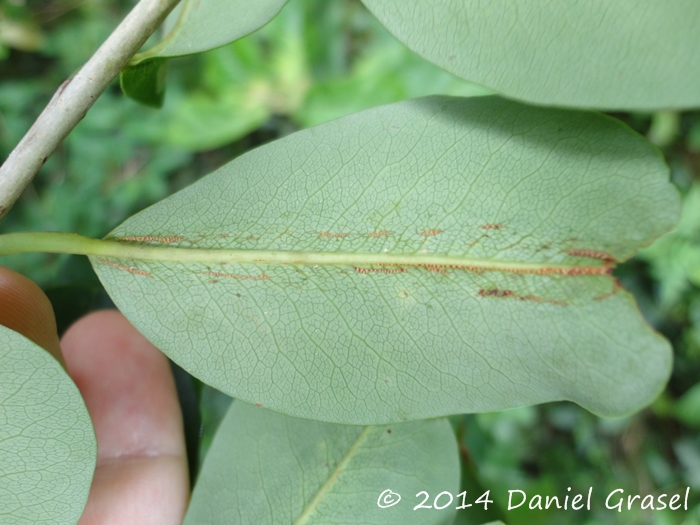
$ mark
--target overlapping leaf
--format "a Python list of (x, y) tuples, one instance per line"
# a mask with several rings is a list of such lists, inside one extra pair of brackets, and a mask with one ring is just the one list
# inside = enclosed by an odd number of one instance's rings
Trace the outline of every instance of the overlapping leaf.
[(668, 378), (671, 360), (669, 344), (646, 325), (630, 297), (608, 273), (613, 261), (622, 261), (672, 227), (678, 216), (678, 197), (661, 158), (649, 143), (613, 119), (593, 113), (529, 107), (493, 97), (467, 99), (432, 97), (376, 108), (298, 133), (242, 156), (210, 176), (129, 219), (110, 234), (111, 243), (91, 261), (109, 293), (138, 329), (189, 372), (235, 397), (297, 416), (343, 423), (386, 423), (460, 412), (489, 411), (559, 399), (570, 399), (597, 413), (611, 415), (628, 413), (651, 401)]
[(182, 0), (181, 4), (173, 11), (164, 24), (163, 32), (165, 36), (158, 45), (133, 57), (129, 67), (121, 74), (121, 85), (124, 92), (133, 98), (148, 105), (157, 106), (162, 105), (165, 87), (164, 81), (167, 58), (191, 54), (213, 49), (234, 41), (262, 27), (278, 13), (288, 0), (258, 0), (253, 4), (243, 0)]
[[(445, 509), (413, 510), (417, 492), (426, 491), (434, 497), (446, 490), (456, 498), (459, 487), (459, 471), (456, 440), (447, 420), (433, 420), (378, 427), (363, 427), (328, 424), (293, 418), (234, 401), (219, 429), (203, 465), (185, 521), (185, 525), (234, 523), (242, 525), (273, 525), (285, 523), (300, 525), (342, 523), (347, 525), (373, 523), (408, 525), (415, 523), (423, 525), (452, 523), (459, 500), (450, 505), (448, 495), (444, 495), (437, 503)], [(379, 507), (378, 501), (386, 490), (392, 491), (382, 501), (386, 508)]]
[(87, 498), (95, 466), (96, 442), (89, 415), (77, 388), (58, 362), (46, 351), (16, 332), (0, 325), (0, 481), (0, 523), (4, 525), (75, 524), (82, 514)]
[(700, 45), (700, 3), (694, 0), (663, 2), (655, 0), (562, 0), (554, 2), (533, 0), (362, 0), (365, 4), (394, 35), (421, 56), (455, 74), (493, 89), (510, 97), (542, 104), (613, 109), (687, 108), (700, 106), (700, 61), (696, 58)]

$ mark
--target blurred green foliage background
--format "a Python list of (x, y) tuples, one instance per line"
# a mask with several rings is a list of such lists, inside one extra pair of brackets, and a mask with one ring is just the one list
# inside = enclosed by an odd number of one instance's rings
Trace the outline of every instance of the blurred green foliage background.
[[(263, 29), (235, 43), (210, 52), (171, 61), (165, 107), (157, 111), (124, 98), (115, 82), (59, 148), (0, 226), (0, 233), (24, 230), (73, 232), (95, 237), (104, 235), (128, 216), (187, 185), (245, 151), (293, 131), (376, 105), (437, 93), (468, 96), (484, 94), (488, 90), (463, 81), (420, 59), (391, 37), (357, 0), (291, 0), (279, 16)], [(700, 111), (682, 113), (614, 114), (661, 147), (672, 170), (672, 178), (685, 199), (679, 227), (615, 271), (625, 286), (634, 293), (645, 317), (674, 344), (675, 362), (673, 376), (664, 394), (648, 409), (624, 419), (602, 420), (568, 402), (494, 413), (451, 417), (462, 446), (463, 485), (474, 498), (489, 488), (496, 503), (486, 514), (475, 508), (458, 516), (458, 523), (479, 523), (500, 517), (510, 524), (610, 524), (699, 525), (700, 513)], [(0, 0), (0, 159), (6, 158), (62, 81), (80, 67), (119, 22), (133, 2), (122, 0)], [(84, 257), (34, 254), (3, 258), (2, 262), (37, 281), (53, 299), (61, 330), (86, 311), (109, 303)], [(182, 384), (193, 383), (197, 397), (185, 409), (193, 467), (201, 459), (230, 400), (187, 376)], [(605, 495), (619, 487), (627, 494), (683, 493), (690, 486), (691, 511), (612, 511), (604, 508)], [(525, 506), (506, 513), (508, 489), (565, 497), (570, 486), (573, 493), (594, 490), (592, 511), (530, 511)]]

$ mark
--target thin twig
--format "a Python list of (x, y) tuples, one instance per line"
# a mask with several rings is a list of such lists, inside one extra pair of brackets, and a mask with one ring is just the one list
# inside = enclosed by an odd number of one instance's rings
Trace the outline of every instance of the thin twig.
[(0, 167), (0, 219), (6, 214), (54, 150), (83, 117), (96, 100), (148, 38), (160, 25), (179, 0), (141, 0), (76, 75), (61, 85), (47, 106), (23, 138)]

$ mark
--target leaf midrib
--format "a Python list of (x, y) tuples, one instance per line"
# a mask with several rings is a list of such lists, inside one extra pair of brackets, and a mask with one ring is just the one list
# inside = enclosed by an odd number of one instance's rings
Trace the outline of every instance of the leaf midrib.
[(330, 474), (327, 480), (320, 488), (312, 500), (308, 503), (299, 516), (291, 525), (305, 525), (325, 495), (329, 492), (340, 475), (345, 469), (354, 456), (356, 452), (364, 442), (372, 429), (372, 426), (367, 426), (358, 437), (341, 460)]
[(37, 252), (66, 253), (122, 259), (167, 262), (219, 264), (238, 263), (242, 264), (350, 266), (359, 267), (422, 267), (430, 269), (445, 268), (472, 271), (495, 271), (525, 274), (583, 276), (609, 274), (613, 266), (602, 261), (598, 264), (588, 265), (510, 261), (422, 253), (416, 254), (296, 251), (185, 248), (170, 246), (159, 246), (93, 239), (73, 234), (51, 232), (39, 233), (31, 232), (0, 235), (0, 256), (19, 253)]

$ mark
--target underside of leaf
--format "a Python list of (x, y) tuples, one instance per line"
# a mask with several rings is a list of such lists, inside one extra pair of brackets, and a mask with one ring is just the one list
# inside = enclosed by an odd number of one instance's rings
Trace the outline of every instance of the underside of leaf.
[(74, 525), (81, 516), (88, 496), (96, 460), (96, 441), (90, 418), (82, 398), (75, 384), (53, 356), (23, 336), (1, 325), (0, 328), (0, 523), (17, 525), (58, 524)]
[(539, 104), (606, 109), (646, 109), (690, 108), (700, 106), (700, 62), (696, 57), (700, 44), (700, 4), (694, 0), (663, 2), (655, 0), (563, 0), (545, 2), (538, 0), (362, 0), (366, 5), (395, 36), (422, 57), (465, 79), (482, 84), (507, 96)]
[(671, 228), (678, 215), (678, 198), (661, 157), (646, 141), (612, 119), (597, 114), (528, 107), (493, 97), (470, 99), (432, 97), (373, 109), (295, 134), (243, 156), (193, 186), (136, 215), (112, 232), (101, 248), (90, 251), (95, 269), (118, 306), (147, 337), (192, 374), (233, 396), (296, 416), (347, 423), (386, 423), (460, 412), (486, 411), (569, 398), (599, 414), (619, 416), (653, 400), (668, 378), (671, 356), (668, 343), (645, 324), (632, 299), (609, 274), (611, 267)]
[[(223, 523), (235, 523), (239, 525), (317, 525), (335, 523), (347, 525), (374, 523), (405, 525), (439, 525), (451, 523), (456, 505), (428, 513), (414, 512), (410, 499), (422, 489), (436, 495), (444, 491), (457, 495), (459, 480), (457, 446), (451, 426), (446, 420), (430, 420), (390, 426), (346, 426), (296, 419), (238, 402), (234, 402), (218, 430), (199, 476), (184, 525)], [(390, 486), (393, 498), (403, 495), (402, 504), (384, 508), (377, 505), (378, 498)]]

